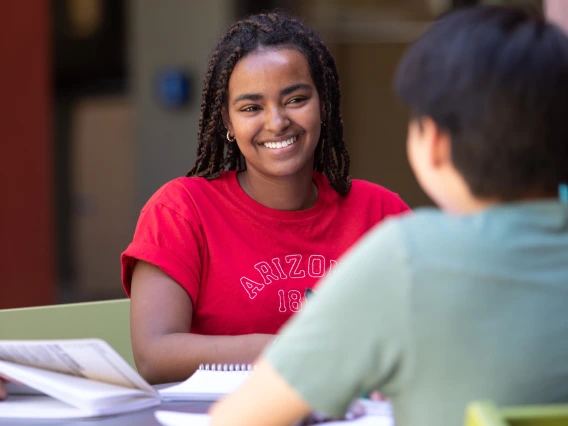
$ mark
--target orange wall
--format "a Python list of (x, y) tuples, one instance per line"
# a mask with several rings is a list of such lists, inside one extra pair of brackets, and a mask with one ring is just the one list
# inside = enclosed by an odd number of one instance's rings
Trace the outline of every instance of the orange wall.
[(0, 1), (0, 184), (2, 189), (0, 195), (0, 308), (4, 308), (50, 304), (54, 302), (54, 252), (53, 183), (50, 102), (51, 95), (49, 21), (49, 0), (23, 1)]

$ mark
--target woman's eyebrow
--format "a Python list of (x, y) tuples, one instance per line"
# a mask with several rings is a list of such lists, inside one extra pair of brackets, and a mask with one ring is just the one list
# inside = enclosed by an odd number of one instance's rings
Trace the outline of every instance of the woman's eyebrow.
[[(244, 101), (258, 101), (263, 99), (265, 97), (259, 93), (245, 93), (237, 96), (233, 102), (233, 105), (239, 102)], [(304, 83), (299, 83), (292, 85), (280, 90), (280, 95), (283, 96), (289, 95), (297, 90), (303, 89), (307, 90), (311, 89), (311, 85)]]
[(302, 89), (311, 89), (311, 85), (304, 83), (299, 83), (292, 85), (283, 89), (280, 91), (280, 95), (283, 96), (290, 94), (297, 90)]
[(250, 93), (248, 94), (244, 94), (237, 96), (233, 102), (233, 105), (238, 103), (238, 102), (246, 100), (253, 101), (258, 101), (262, 99), (263, 99), (263, 95), (262, 95), (258, 93)]

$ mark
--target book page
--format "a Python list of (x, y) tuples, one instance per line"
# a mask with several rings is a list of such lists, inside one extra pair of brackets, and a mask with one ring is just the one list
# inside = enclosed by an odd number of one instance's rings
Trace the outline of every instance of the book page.
[[(83, 411), (82, 415), (101, 415), (110, 412), (121, 412), (128, 409), (131, 405), (137, 406), (141, 405), (146, 406), (159, 404), (159, 398), (156, 394), (147, 392), (143, 390), (123, 387), (56, 372), (0, 361), (0, 370), (7, 376), (42, 393), (70, 406), (77, 408)], [(9, 394), (6, 402), (21, 408), (27, 403), (30, 410), (35, 407), (38, 402), (46, 400), (45, 396)], [(0, 417), (9, 416), (8, 406), (3, 401), (0, 405)], [(50, 407), (61, 406), (61, 403), (50, 402)], [(35, 413), (40, 417), (45, 415), (49, 417), (48, 413)]]
[(11, 395), (8, 400), (2, 402), (0, 408), (0, 418), (33, 418), (50, 419), (64, 419), (81, 417), (86, 413), (82, 410), (60, 401), (45, 395), (33, 397), (33, 410), (30, 409), (30, 397), (19, 395)]
[(75, 419), (95, 417), (106, 415), (122, 414), (158, 405), (158, 403), (151, 400), (134, 401), (128, 404), (114, 405), (97, 412), (81, 409), (70, 405), (45, 395), (32, 397), (26, 396), (17, 395), (11, 396), (0, 404), (0, 418), (9, 418), (18, 419), (17, 424), (23, 424), (20, 419)]
[(0, 360), (66, 374), (134, 389), (141, 389), (153, 393), (157, 393), (119, 354), (107, 343), (99, 339), (71, 339), (73, 340), (19, 341), (0, 341)]

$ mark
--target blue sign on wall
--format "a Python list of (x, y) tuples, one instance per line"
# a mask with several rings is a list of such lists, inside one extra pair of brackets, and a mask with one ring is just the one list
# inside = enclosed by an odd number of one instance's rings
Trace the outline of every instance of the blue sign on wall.
[(157, 80), (157, 91), (158, 99), (161, 105), (168, 108), (180, 108), (185, 106), (188, 104), (190, 97), (190, 78), (187, 72), (177, 69), (169, 69), (159, 73)]

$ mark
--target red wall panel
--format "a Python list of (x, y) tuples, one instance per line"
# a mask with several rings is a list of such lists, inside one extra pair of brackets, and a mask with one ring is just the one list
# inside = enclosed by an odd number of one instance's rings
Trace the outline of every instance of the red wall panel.
[(32, 2), (17, 0), (0, 1), (0, 184), (2, 189), (0, 193), (0, 308), (6, 308), (52, 304), (55, 298), (54, 277), (55, 246), (54, 241), (52, 148), (51, 139), (51, 98), (49, 8), (49, 0), (36, 0)]

